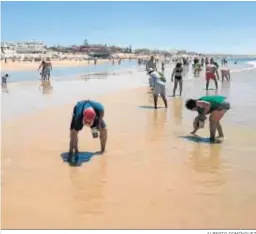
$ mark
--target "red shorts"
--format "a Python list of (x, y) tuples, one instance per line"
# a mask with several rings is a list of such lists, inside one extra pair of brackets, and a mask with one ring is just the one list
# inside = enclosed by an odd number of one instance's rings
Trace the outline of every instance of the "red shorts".
[(206, 79), (207, 81), (212, 80), (210, 79), (216, 80), (216, 78), (215, 74), (211, 73), (206, 73)]

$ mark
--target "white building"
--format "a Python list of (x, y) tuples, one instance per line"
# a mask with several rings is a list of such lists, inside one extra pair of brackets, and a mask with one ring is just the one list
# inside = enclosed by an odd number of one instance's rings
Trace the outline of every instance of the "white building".
[(2, 43), (1, 44), (1, 48), (7, 48), (11, 50), (15, 50), (17, 54), (32, 53), (45, 53), (46, 51), (44, 42), (38, 41), (33, 40), (33, 41), (18, 42), (16, 43), (7, 41)]
[(1, 42), (1, 51), (0, 56), (1, 54), (1, 59), (4, 58), (9, 58), (14, 57), (18, 54), (16, 54), (15, 44), (11, 43), (9, 43)]

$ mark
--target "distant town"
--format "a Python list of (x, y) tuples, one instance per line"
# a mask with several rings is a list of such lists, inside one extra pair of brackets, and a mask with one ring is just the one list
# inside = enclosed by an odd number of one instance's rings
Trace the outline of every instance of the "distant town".
[[(113, 58), (118, 57), (119, 54), (125, 54), (133, 56), (146, 55), (159, 55), (169, 57), (176, 55), (183, 55), (185, 54), (191, 56), (211, 56), (211, 54), (201, 54), (197, 52), (191, 52), (184, 50), (150, 50), (146, 48), (134, 49), (130, 46), (125, 48), (112, 45), (102, 44), (89, 44), (86, 38), (81, 45), (76, 45), (66, 46), (56, 45), (48, 47), (44, 42), (35, 40), (20, 42), (13, 42), (7, 41), (1, 42), (1, 59), (15, 58), (46, 57), (59, 59), (62, 57), (69, 57), (90, 58)], [(232, 55), (222, 54), (214, 54), (214, 56), (232, 56)], [(233, 55), (233, 56), (239, 57), (237, 55)]]

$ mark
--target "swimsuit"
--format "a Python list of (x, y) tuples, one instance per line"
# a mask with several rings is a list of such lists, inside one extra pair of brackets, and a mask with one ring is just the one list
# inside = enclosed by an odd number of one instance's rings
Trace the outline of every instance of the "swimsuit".
[(206, 75), (206, 80), (208, 81), (212, 79), (215, 80), (216, 78), (215, 74), (210, 72), (207, 72)]
[(182, 77), (183, 68), (176, 68), (175, 71), (174, 78), (179, 81), (183, 78)]
[(216, 80), (215, 72), (217, 68), (217, 66), (213, 64), (208, 64), (206, 68), (206, 79), (207, 81), (212, 80), (210, 79)]

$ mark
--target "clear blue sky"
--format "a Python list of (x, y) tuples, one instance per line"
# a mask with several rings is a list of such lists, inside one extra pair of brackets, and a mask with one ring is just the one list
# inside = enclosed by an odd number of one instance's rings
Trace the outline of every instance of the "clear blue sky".
[(82, 44), (85, 38), (90, 43), (101, 43), (110, 45), (131, 46), (135, 48), (145, 47), (149, 48), (182, 49), (201, 52), (256, 53), (256, 2), (2, 2), (2, 40), (18, 41), (35, 39), (44, 41), (48, 45), (60, 44), (65, 45)]

